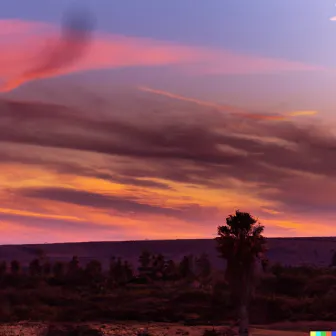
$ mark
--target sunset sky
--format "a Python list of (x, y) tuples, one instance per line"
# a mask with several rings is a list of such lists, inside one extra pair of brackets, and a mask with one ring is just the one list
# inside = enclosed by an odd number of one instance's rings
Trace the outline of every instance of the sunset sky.
[(213, 0), (121, 0), (83, 0), (75, 2), (64, 0), (2, 1), (0, 21), (0, 226), (2, 230), (0, 244), (83, 241), (194, 238), (214, 238), (217, 228), (234, 209), (252, 212), (266, 227), (265, 234), (270, 237), (307, 236), (330, 236), (336, 234), (336, 17), (335, 1), (299, 0), (243, 0), (235, 1)]

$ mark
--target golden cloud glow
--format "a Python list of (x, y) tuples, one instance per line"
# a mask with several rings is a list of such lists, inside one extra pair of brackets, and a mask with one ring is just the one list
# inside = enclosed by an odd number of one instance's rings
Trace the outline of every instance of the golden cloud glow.
[(294, 117), (299, 116), (310, 116), (318, 114), (318, 111), (312, 110), (304, 110), (300, 111), (295, 111), (288, 113), (288, 116)]
[(273, 215), (277, 215), (281, 214), (281, 212), (273, 209), (263, 208), (262, 207), (262, 211), (269, 214)]
[(46, 214), (29, 211), (20, 210), (16, 209), (10, 209), (0, 208), (0, 213), (5, 214), (9, 214), (21, 216), (35, 217), (39, 218), (50, 219), (69, 220), (74, 221), (80, 221), (80, 218), (72, 216), (67, 216), (51, 214)]

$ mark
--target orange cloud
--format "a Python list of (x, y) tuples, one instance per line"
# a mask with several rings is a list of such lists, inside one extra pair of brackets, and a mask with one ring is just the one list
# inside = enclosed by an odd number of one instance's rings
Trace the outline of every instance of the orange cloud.
[(288, 113), (288, 116), (293, 116), (291, 117), (300, 116), (304, 116), (315, 115), (319, 112), (318, 111), (312, 110), (304, 110), (300, 111), (295, 111)]
[[(7, 91), (32, 80), (81, 71), (110, 68), (141, 66), (185, 65), (182, 70), (196, 73), (229, 73), (233, 74), (262, 73), (285, 71), (299, 71), (318, 70), (322, 67), (279, 59), (271, 59), (255, 56), (238, 54), (219, 49), (187, 46), (150, 39), (129, 37), (107, 34), (97, 34), (91, 42), (85, 53), (82, 53), (83, 42), (77, 38), (63, 39), (58, 36), (56, 27), (44, 23), (14, 20), (0, 20), (0, 27), (6, 28), (0, 34), (0, 43), (2, 50), (0, 57), (0, 76), (7, 81), (2, 90)], [(41, 51), (47, 49), (47, 54)]]
[(73, 221), (80, 221), (80, 218), (72, 216), (49, 214), (44, 214), (36, 212), (14, 209), (0, 208), (0, 213), (5, 214), (17, 215), (21, 216), (34, 217), (48, 219), (68, 220)]
[(281, 214), (281, 212), (273, 209), (263, 208), (261, 210), (266, 213), (273, 215), (277, 215)]

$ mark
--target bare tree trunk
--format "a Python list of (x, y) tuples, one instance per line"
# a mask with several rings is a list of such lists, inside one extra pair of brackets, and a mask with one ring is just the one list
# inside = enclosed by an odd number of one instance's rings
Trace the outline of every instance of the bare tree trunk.
[(249, 336), (249, 304), (254, 286), (255, 264), (253, 263), (245, 268), (245, 273), (242, 277), (242, 282), (243, 286), (240, 294), (239, 309), (239, 317), (240, 321), (239, 326), (239, 336)]
[(242, 303), (239, 308), (239, 336), (249, 336), (249, 321), (247, 305), (243, 303)]

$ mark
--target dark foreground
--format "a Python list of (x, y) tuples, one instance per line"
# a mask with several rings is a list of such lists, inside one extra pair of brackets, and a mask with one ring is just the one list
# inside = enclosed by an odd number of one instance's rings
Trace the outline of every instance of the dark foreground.
[[(198, 257), (186, 256), (177, 264), (163, 256), (144, 253), (139, 258), (141, 262), (136, 270), (130, 264), (119, 259), (112, 259), (109, 270), (105, 272), (98, 261), (93, 261), (83, 267), (75, 257), (67, 263), (51, 263), (46, 259), (33, 259), (27, 270), (21, 269), (20, 264), (14, 260), (9, 266), (4, 263), (0, 263), (0, 322), (16, 322), (26, 320), (34, 321), (73, 322), (98, 321), (102, 323), (116, 321), (168, 322), (189, 325), (213, 325), (227, 323), (235, 320), (235, 312), (229, 289), (222, 272), (213, 269), (205, 255)], [(251, 305), (250, 319), (252, 324), (267, 324), (285, 321), (336, 321), (336, 268), (294, 267), (285, 267), (279, 264), (274, 264), (264, 273), (260, 274)]]
[[(50, 325), (43, 323), (34, 323), (23, 322), (15, 324), (0, 325), (0, 335), (9, 336), (50, 336), (60, 335), (78, 335), (82, 333), (81, 335), (99, 336), (108, 335), (119, 336), (123, 335), (132, 336), (137, 336), (142, 332), (147, 331), (148, 335), (155, 336), (173, 336), (177, 335), (192, 336), (203, 336), (206, 331), (216, 330), (221, 335), (232, 335), (236, 333), (236, 328), (232, 328), (228, 326), (217, 326), (213, 327), (205, 326), (186, 326), (177, 324), (159, 323), (147, 323), (129, 322), (110, 324), (93, 323), (79, 324), (58, 324)], [(336, 323), (316, 322), (297, 322), (293, 323), (288, 323), (269, 325), (251, 326), (251, 336), (306, 336), (310, 330), (336, 330)]]

